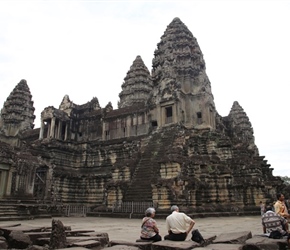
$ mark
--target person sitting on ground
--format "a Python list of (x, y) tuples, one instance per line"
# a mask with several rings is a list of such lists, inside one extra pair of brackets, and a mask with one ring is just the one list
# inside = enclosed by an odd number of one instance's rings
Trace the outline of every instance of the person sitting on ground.
[(269, 233), (271, 238), (271, 232), (274, 236), (275, 234), (282, 237), (283, 236), (288, 236), (287, 239), (288, 247), (290, 247), (290, 237), (288, 232), (289, 228), (288, 229), (288, 224), (287, 220), (283, 217), (272, 211), (272, 207), (271, 206), (267, 206), (266, 208), (266, 212), (262, 217), (263, 232), (266, 234), (267, 233)]
[(281, 216), (285, 218), (289, 221), (290, 219), (290, 215), (288, 213), (287, 206), (286, 208), (285, 202), (285, 198), (283, 194), (279, 193), (277, 195), (277, 200), (274, 206), (275, 210), (275, 214), (276, 213)]
[(174, 205), (171, 208), (171, 215), (167, 216), (166, 221), (166, 226), (169, 234), (164, 237), (165, 240), (179, 241), (183, 241), (186, 240), (187, 236), (190, 232), (195, 224), (195, 221), (188, 216), (184, 213), (179, 212), (179, 210), (178, 206)]
[(141, 234), (140, 238), (143, 240), (153, 241), (154, 242), (163, 240), (159, 234), (159, 229), (157, 228), (157, 224), (155, 220), (153, 219), (155, 215), (155, 209), (153, 208), (148, 208), (145, 212), (145, 216), (142, 220), (141, 230)]

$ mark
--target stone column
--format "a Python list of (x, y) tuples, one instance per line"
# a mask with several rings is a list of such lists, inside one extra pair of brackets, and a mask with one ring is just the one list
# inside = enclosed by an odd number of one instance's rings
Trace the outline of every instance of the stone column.
[(181, 122), (179, 120), (179, 114), (178, 110), (179, 111), (178, 107), (178, 103), (176, 102), (175, 101), (172, 107), (173, 117), (173, 123)]
[(163, 110), (161, 106), (160, 105), (159, 103), (157, 107), (156, 106), (157, 112), (157, 117), (158, 127), (162, 127), (164, 124), (164, 115), (163, 113), (165, 112), (162, 112)]
[(66, 121), (65, 126), (65, 133), (64, 140), (66, 141), (67, 140), (68, 132), (68, 124)]
[(61, 139), (62, 137), (62, 122), (63, 121), (59, 120), (58, 127), (58, 132), (57, 139)]
[(43, 139), (44, 129), (44, 122), (42, 118), (41, 121), (41, 125), (40, 129), (39, 140), (42, 140)]
[(10, 196), (11, 194), (12, 180), (12, 176), (13, 172), (12, 169), (10, 169), (8, 174), (7, 185), (6, 192), (6, 196)]
[(106, 127), (106, 122), (103, 121), (102, 124), (102, 139), (103, 141), (106, 140), (106, 133), (105, 135)]
[(51, 122), (50, 134), (50, 138), (54, 138), (55, 136), (55, 124), (56, 118), (54, 117), (52, 117)]
[(45, 138), (50, 138), (50, 131), (51, 125), (51, 121), (49, 122), (47, 122), (48, 127), (47, 130), (47, 137)]

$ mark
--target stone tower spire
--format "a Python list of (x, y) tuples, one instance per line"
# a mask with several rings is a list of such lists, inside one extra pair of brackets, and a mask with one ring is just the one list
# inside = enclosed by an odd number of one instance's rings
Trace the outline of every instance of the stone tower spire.
[(154, 93), (151, 102), (160, 103), (171, 100), (178, 101), (178, 113), (179, 119), (186, 125), (191, 126), (204, 125), (215, 128), (215, 121), (214, 117), (216, 112), (210, 82), (205, 71), (205, 64), (202, 53), (196, 39), (182, 21), (178, 18), (174, 18), (172, 22), (167, 27), (154, 53), (152, 75), (154, 87)]
[(152, 83), (149, 70), (145, 65), (141, 57), (142, 56), (137, 56), (124, 79), (124, 83), (122, 85), (122, 90), (119, 95), (120, 99), (118, 106), (119, 108), (123, 108), (128, 106), (132, 106), (134, 104), (144, 103), (147, 101), (152, 90)]
[(231, 110), (228, 117), (231, 134), (232, 137), (242, 141), (248, 144), (248, 148), (253, 150), (257, 156), (259, 154), (257, 146), (255, 145), (255, 141), (253, 129), (250, 121), (246, 113), (236, 100), (232, 106)]
[(0, 122), (0, 135), (8, 137), (15, 137), (20, 133), (25, 131), (33, 129), (35, 116), (34, 113), (35, 108), (33, 106), (32, 96), (28, 86), (26, 80), (21, 80), (13, 90), (10, 94), (5, 103), (1, 111)]

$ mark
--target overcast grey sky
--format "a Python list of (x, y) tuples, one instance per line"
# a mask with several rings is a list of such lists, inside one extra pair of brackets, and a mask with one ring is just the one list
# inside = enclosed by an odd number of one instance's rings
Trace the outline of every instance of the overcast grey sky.
[(168, 25), (176, 16), (181, 19), (197, 39), (204, 56), (217, 110), (221, 116), (227, 116), (234, 101), (238, 101), (248, 115), (253, 127), (257, 145), (260, 152), (274, 169), (274, 175), (290, 176), (289, 162), (290, 142), (289, 129), (289, 94), (290, 26), (290, 1), (275, 0), (271, 1), (254, 0), (232, 1), (209, 0), (195, 1), (109, 1), (26, 1), (0, 0), (0, 109), (12, 90), (21, 79), (26, 79), (33, 97), (36, 118), (35, 125), (39, 128), (41, 111), (48, 106), (58, 107), (64, 95), (68, 94), (71, 100), (77, 104), (84, 104), (96, 96), (103, 108), (110, 100), (117, 109), (118, 95), (125, 76), (136, 56), (140, 55), (150, 72), (155, 48)]

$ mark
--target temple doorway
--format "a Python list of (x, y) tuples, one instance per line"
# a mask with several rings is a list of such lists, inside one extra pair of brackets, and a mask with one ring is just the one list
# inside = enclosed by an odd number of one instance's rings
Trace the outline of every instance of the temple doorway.
[(45, 167), (40, 167), (36, 169), (34, 185), (34, 197), (39, 200), (43, 200), (45, 198), (46, 190), (46, 184), (47, 172), (47, 168)]

